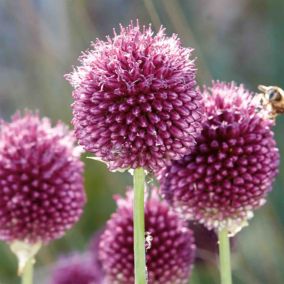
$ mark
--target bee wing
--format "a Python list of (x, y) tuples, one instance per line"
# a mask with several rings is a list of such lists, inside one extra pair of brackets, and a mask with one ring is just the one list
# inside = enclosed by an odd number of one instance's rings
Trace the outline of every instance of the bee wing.
[(268, 91), (269, 87), (264, 85), (258, 85), (258, 88), (261, 92), (266, 93)]
[(265, 94), (261, 93), (259, 93), (255, 95), (252, 98), (251, 103), (254, 105), (259, 106), (257, 105), (262, 106), (266, 101), (266, 99)]

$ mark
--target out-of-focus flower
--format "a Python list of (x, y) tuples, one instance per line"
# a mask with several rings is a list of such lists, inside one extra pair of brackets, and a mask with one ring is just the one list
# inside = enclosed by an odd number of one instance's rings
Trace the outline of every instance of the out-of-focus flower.
[(200, 264), (201, 263), (208, 263), (213, 262), (213, 264), (216, 260), (216, 256), (218, 256), (218, 238), (214, 230), (208, 230), (204, 225), (197, 223), (193, 222), (189, 222), (189, 228), (193, 231), (196, 245), (196, 260), (195, 258), (196, 263)]
[[(146, 202), (145, 206), (146, 250), (146, 264), (149, 284), (179, 284), (188, 283), (195, 252), (194, 238), (191, 230), (187, 228), (184, 222), (180, 219), (176, 213), (172, 212), (166, 202), (159, 200), (155, 190), (153, 190), (152, 195)], [(126, 199), (117, 198), (118, 209), (107, 223), (106, 228), (100, 239), (99, 250), (99, 255), (106, 277), (111, 283), (124, 284), (129, 284), (134, 283), (134, 265), (133, 242), (133, 199), (131, 193), (129, 192)]]
[(162, 27), (155, 36), (150, 26), (141, 28), (137, 25), (130, 24), (127, 28), (122, 26), (119, 34), (114, 33), (114, 38), (107, 37), (106, 41), (98, 40), (92, 44), (91, 49), (80, 57), (81, 65), (71, 74), (66, 76), (74, 88), (73, 95), (73, 123), (79, 143), (87, 150), (108, 164), (110, 169), (119, 169), (143, 167), (148, 170), (156, 170), (168, 164), (171, 159), (177, 159), (189, 152), (195, 141), (195, 136), (200, 127), (201, 114), (199, 109), (201, 96), (195, 89), (195, 79), (196, 71), (194, 63), (191, 57), (192, 49), (182, 47), (177, 36), (167, 37)]
[(56, 264), (52, 275), (51, 284), (101, 284), (103, 283), (101, 271), (98, 267), (94, 265), (92, 256), (86, 253), (84, 254), (73, 253), (73, 254), (61, 258)]
[(264, 204), (267, 194), (272, 188), (272, 184), (278, 171), (279, 159), (279, 154), (272, 130), (273, 122), (267, 118), (263, 112), (258, 109), (259, 105), (254, 105), (253, 95), (242, 86), (231, 83), (214, 82), (211, 88), (205, 88), (203, 92), (205, 109), (207, 120), (203, 123), (203, 127), (194, 150), (192, 153), (175, 162), (164, 171), (160, 178), (162, 192), (168, 201), (188, 219), (195, 220), (210, 228), (221, 229), (225, 227), (233, 234), (240, 230), (252, 216), (254, 210)]
[[(99, 258), (99, 245), (101, 236), (104, 231), (104, 228), (102, 228), (95, 233), (90, 242), (89, 248), (88, 249), (92, 258), (93, 265), (96, 267), (97, 267), (97, 271), (100, 271), (101, 277), (102, 280), (104, 277), (103, 269), (102, 268), (102, 264)], [(103, 283), (106, 284), (108, 283)]]
[[(195, 264), (203, 265), (204, 264), (215, 264), (218, 260), (218, 253), (219, 249), (218, 242), (218, 237), (216, 233), (212, 228), (212, 230), (208, 230), (204, 225), (194, 222), (189, 222), (189, 228), (193, 231), (196, 247), (196, 253)], [(231, 248), (233, 251), (236, 247), (236, 237), (230, 239)]]
[(55, 127), (51, 126), (49, 119), (45, 118), (41, 119), (37, 114), (26, 112), (23, 116), (16, 114), (10, 123), (1, 122), (0, 129), (0, 239), (8, 242), (23, 241), (31, 243), (40, 242), (46, 242), (60, 237), (80, 218), (85, 201), (85, 196), (83, 188), (83, 164), (80, 160), (80, 149), (74, 145), (74, 137), (64, 124), (58, 123)]

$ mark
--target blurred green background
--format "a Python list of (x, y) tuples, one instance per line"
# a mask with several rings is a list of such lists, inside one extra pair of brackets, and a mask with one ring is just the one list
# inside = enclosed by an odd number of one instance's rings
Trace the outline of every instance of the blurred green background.
[[(119, 23), (128, 24), (131, 19), (139, 18), (141, 24), (152, 22), (155, 31), (162, 23), (167, 29), (167, 34), (178, 33), (184, 45), (194, 47), (198, 66), (198, 83), (203, 84), (208, 83), (213, 79), (242, 82), (252, 90), (256, 90), (258, 84), (278, 85), (284, 87), (284, 0), (193, 0), (189, 1), (167, 0), (23, 0), (0, 0), (0, 117), (7, 119), (18, 109), (39, 109), (42, 115), (50, 116), (54, 121), (62, 120), (69, 124), (71, 117), (71, 88), (62, 76), (72, 70), (72, 65), (77, 65), (77, 58), (81, 52), (89, 47), (89, 43), (98, 37), (103, 38), (108, 34), (112, 34), (113, 27), (117, 28)], [(267, 203), (263, 208), (257, 211), (249, 226), (238, 235), (237, 248), (233, 255), (234, 283), (267, 284), (277, 284), (284, 283), (284, 169), (282, 160), (280, 173)], [(105, 165), (86, 159), (85, 181), (88, 201), (82, 220), (63, 238), (42, 249), (38, 257), (36, 268), (36, 283), (45, 283), (50, 268), (59, 255), (75, 250), (82, 250), (88, 246), (88, 242), (94, 232), (101, 228), (115, 208), (112, 195), (124, 191), (126, 185), (131, 185), (130, 174), (110, 174)], [(4, 243), (0, 244), (0, 284), (20, 283), (16, 276), (16, 260)], [(196, 284), (219, 283), (218, 273), (215, 267), (201, 266), (194, 269), (192, 283)], [(284, 154), (284, 134), (283, 130), (284, 116), (278, 119), (275, 131), (280, 151)]]

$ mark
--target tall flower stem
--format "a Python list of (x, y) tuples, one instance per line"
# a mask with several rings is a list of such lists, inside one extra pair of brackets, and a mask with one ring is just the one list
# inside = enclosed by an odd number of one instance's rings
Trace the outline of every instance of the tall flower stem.
[(32, 284), (33, 282), (33, 271), (34, 259), (32, 258), (30, 258), (27, 262), (25, 267), (23, 271), (23, 273), (21, 277), (22, 277), (22, 279), (21, 283), (24, 284)]
[(18, 274), (21, 278), (22, 280), (21, 284), (32, 284), (33, 282), (33, 268), (35, 261), (35, 257), (41, 247), (41, 243), (40, 242), (34, 243), (33, 244), (22, 241), (15, 241), (9, 245), (12, 251), (16, 256), (18, 260)]
[(146, 284), (146, 274), (145, 241), (145, 231), (144, 208), (144, 194), (145, 174), (143, 168), (138, 168), (134, 170), (134, 204), (133, 209), (134, 231), (134, 253), (135, 275), (135, 284)]
[(227, 229), (223, 229), (218, 232), (219, 245), (219, 252), (220, 266), (221, 280), (221, 284), (232, 284), (231, 266), (230, 253), (230, 244)]

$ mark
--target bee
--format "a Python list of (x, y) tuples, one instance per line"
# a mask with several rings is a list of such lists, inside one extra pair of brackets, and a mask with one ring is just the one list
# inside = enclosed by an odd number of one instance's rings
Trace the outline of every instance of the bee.
[(267, 109), (270, 113), (271, 118), (275, 118), (278, 114), (283, 114), (284, 112), (284, 91), (280, 88), (276, 86), (268, 86), (260, 85), (259, 84), (258, 89), (263, 93), (259, 94), (260, 98), (260, 104)]

